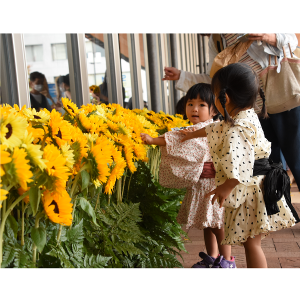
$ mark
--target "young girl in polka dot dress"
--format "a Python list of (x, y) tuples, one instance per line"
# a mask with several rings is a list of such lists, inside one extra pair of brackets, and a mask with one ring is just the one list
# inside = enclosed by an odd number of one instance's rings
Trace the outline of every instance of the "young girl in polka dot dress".
[[(147, 144), (152, 144), (161, 146), (161, 162), (159, 176), (159, 181), (162, 186), (170, 188), (187, 188), (187, 192), (177, 217), (177, 221), (181, 224), (186, 224), (186, 228), (196, 228), (204, 231), (204, 237), (207, 253), (200, 252), (200, 256), (203, 260), (194, 265), (193, 268), (207, 268), (214, 267), (214, 263), (219, 252), (223, 257), (223, 264), (227, 267), (235, 267), (235, 262), (231, 255), (231, 247), (227, 245), (221, 245), (221, 242), (224, 238), (224, 208), (220, 208), (217, 203), (211, 204), (212, 196), (204, 196), (216, 187), (214, 178), (215, 172), (206, 138), (200, 138), (191, 140), (183, 144), (181, 142), (184, 136), (180, 131), (170, 131), (157, 138), (153, 138), (146, 134), (141, 134), (142, 140)], [(217, 114), (217, 110), (214, 104), (214, 97), (209, 84), (197, 84), (190, 88), (185, 97), (186, 116), (193, 125), (190, 129), (197, 130), (214, 123), (213, 116)]]
[[(222, 122), (210, 124), (204, 128), (193, 132), (183, 131), (186, 136), (182, 141), (186, 144), (186, 140), (201, 137), (207, 137), (211, 155), (216, 171), (215, 179), (217, 188), (206, 196), (214, 195), (213, 202), (218, 200), (220, 207), (225, 206), (225, 237), (221, 244), (234, 245), (243, 245), (246, 253), (247, 267), (258, 268), (267, 268), (267, 263), (261, 245), (261, 241), (269, 232), (291, 227), (300, 220), (290, 202), (289, 186), (283, 170), (279, 168), (274, 172), (275, 164), (270, 167), (268, 159), (271, 151), (271, 143), (266, 140), (257, 115), (254, 111), (253, 106), (259, 91), (263, 100), (262, 116), (266, 117), (265, 99), (262, 89), (258, 90), (259, 86), (259, 81), (257, 76), (249, 66), (240, 63), (229, 65), (217, 71), (212, 80), (212, 89), (216, 97), (215, 103), (217, 108), (226, 119)], [(266, 169), (284, 176), (279, 179), (265, 172), (258, 171), (258, 166), (261, 162)], [(274, 188), (272, 183), (277, 182), (281, 184), (286, 183), (287, 190), (283, 197), (281, 193), (276, 201), (275, 195), (284, 190), (283, 187)], [(217, 265), (220, 258), (214, 263)]]

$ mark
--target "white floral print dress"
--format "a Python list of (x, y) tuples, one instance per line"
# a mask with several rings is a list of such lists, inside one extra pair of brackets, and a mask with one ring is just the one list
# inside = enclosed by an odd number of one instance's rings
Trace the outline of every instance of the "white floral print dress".
[[(187, 192), (183, 201), (177, 217), (178, 224), (186, 224), (186, 229), (192, 228), (196, 228), (201, 230), (208, 227), (217, 228), (222, 228), (224, 221), (224, 208), (220, 208), (216, 201), (213, 206), (211, 202), (212, 196), (204, 198), (204, 195), (216, 188), (214, 178), (200, 178), (203, 168), (204, 162), (212, 162), (207, 142), (207, 138), (198, 138), (186, 141), (181, 144), (181, 139), (185, 136), (176, 130), (172, 132), (168, 132), (163, 135), (166, 141), (166, 146), (161, 146), (161, 162), (159, 174), (159, 181), (162, 186), (170, 188), (187, 188)], [(197, 130), (213, 123), (213, 119), (192, 126)]]
[(253, 238), (255, 235), (262, 234), (263, 239), (269, 232), (291, 227), (295, 224), (295, 219), (285, 201), (284, 197), (277, 203), (280, 210), (278, 214), (268, 216), (265, 206), (263, 195), (262, 186), (265, 176), (257, 176), (253, 177), (253, 171), (254, 161), (260, 159), (269, 157), (271, 150), (271, 143), (265, 138), (257, 115), (252, 108), (239, 113), (233, 118), (235, 125), (231, 127), (223, 122), (215, 123), (209, 125), (205, 128), (212, 158), (216, 171), (215, 181), (217, 186), (223, 184), (226, 179), (236, 178), (240, 183), (233, 190), (224, 203), (225, 211), (225, 222), (224, 227), (225, 233), (225, 237), (221, 244), (241, 245), (249, 237)]

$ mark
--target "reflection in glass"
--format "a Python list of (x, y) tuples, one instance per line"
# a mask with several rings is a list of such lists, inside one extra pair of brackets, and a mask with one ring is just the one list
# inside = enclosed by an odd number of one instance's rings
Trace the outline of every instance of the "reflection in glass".
[(121, 65), (122, 86), (123, 102), (123, 106), (126, 108), (132, 109), (133, 108), (132, 103), (132, 94), (131, 77), (130, 72), (129, 53), (127, 35), (128, 34), (118, 34), (119, 40), (120, 55)]
[(85, 44), (87, 61), (88, 79), (90, 90), (90, 101), (94, 103), (109, 103), (107, 82), (106, 71), (107, 66), (106, 65), (105, 51), (104, 40), (103, 34), (85, 34)]
[(71, 98), (69, 75), (69, 69), (66, 39), (66, 34), (24, 34), (24, 39), (26, 56), (26, 60), (29, 79), (30, 98), (31, 106), (37, 109), (46, 108), (49, 110), (55, 109), (60, 112), (65, 113), (62, 107), (61, 98), (64, 97)]
[(141, 67), (141, 75), (142, 85), (143, 95), (144, 107), (148, 108), (147, 88), (146, 79), (146, 75), (145, 60), (145, 56), (143, 38), (143, 34), (139, 34), (140, 55)]

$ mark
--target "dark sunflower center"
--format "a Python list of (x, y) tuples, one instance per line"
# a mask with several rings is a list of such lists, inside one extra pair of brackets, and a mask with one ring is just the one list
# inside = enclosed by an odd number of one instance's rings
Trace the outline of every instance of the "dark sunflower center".
[(8, 128), (8, 132), (6, 134), (5, 138), (8, 139), (11, 137), (12, 133), (12, 127), (10, 123), (5, 126)]
[(55, 206), (54, 211), (54, 213), (59, 214), (59, 208), (55, 200), (52, 200), (51, 204), (48, 206), (54, 205)]
[(69, 108), (74, 114), (74, 112), (73, 108), (68, 105), (66, 106)]
[(34, 119), (40, 119), (42, 118), (36, 115), (34, 115)]
[(174, 120), (170, 117), (168, 116), (167, 116), (168, 119), (172, 121)]
[(58, 137), (61, 139), (62, 139), (62, 134), (60, 130), (60, 128), (58, 132), (56, 135)]

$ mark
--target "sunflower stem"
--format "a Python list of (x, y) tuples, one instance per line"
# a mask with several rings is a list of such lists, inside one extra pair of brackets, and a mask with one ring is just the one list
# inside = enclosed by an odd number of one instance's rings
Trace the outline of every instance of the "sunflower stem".
[(122, 189), (121, 200), (123, 200), (124, 191), (126, 179), (126, 175), (124, 174), (123, 179), (123, 183), (122, 187), (123, 185)]
[(57, 236), (57, 245), (58, 245), (60, 240), (62, 229), (62, 227), (64, 226), (60, 225), (59, 230)]
[[(73, 222), (75, 211), (77, 198), (75, 198), (74, 201), (72, 215), (72, 220)], [(71, 224), (69, 229), (73, 228), (72, 227), (72, 222)]]
[(15, 202), (10, 205), (7, 210), (2, 219), (0, 229), (0, 268), (1, 268), (3, 257), (2, 251), (3, 247), (3, 234), (5, 226), (5, 223), (8, 216), (15, 206), (24, 198), (29, 194), (29, 191), (26, 192), (18, 198), (17, 198)]
[(24, 201), (22, 201), (22, 213), (21, 228), (21, 246), (25, 245), (24, 244), (24, 229), (25, 231), (24, 222), (24, 216), (25, 214)]
[(132, 177), (132, 172), (131, 174), (128, 185), (127, 195), (127, 199), (128, 199), (129, 193), (130, 184)]
[(95, 209), (93, 210), (96, 210), (98, 203), (100, 195), (100, 192), (97, 197), (96, 206), (95, 204)]
[[(35, 227), (36, 229), (39, 228), (39, 221), (44, 214), (44, 212), (41, 212), (37, 214), (35, 221)], [(34, 242), (33, 243), (32, 249), (33, 251), (33, 258), (32, 260), (35, 266), (36, 263), (36, 254), (37, 248)]]
[[(45, 142), (47, 137), (46, 132), (44, 135), (43, 141), (42, 139), (42, 143), (41, 150), (43, 150), (45, 146)], [(43, 131), (45, 132), (45, 130)]]

